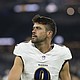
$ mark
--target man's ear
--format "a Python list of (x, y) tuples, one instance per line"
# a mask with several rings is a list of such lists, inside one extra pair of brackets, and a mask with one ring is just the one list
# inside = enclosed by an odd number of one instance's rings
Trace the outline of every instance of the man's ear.
[(53, 33), (52, 31), (48, 31), (47, 34), (49, 37), (52, 37)]

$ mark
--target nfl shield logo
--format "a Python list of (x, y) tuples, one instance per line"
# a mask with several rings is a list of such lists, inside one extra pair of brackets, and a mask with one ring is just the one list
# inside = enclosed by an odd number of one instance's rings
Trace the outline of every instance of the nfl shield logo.
[(46, 57), (47, 56), (42, 56), (43, 61)]

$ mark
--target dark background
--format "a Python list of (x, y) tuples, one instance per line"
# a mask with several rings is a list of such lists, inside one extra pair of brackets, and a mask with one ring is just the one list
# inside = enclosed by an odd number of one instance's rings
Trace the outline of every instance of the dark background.
[[(30, 1), (24, 0), (19, 0), (21, 1), (15, 0), (0, 0), (0, 37), (13, 37), (15, 39), (16, 43), (17, 43), (25, 39), (26, 37), (31, 35), (32, 21), (32, 19), (35, 14), (38, 14), (51, 17), (52, 18), (56, 21), (58, 29), (58, 33), (56, 34), (62, 35), (64, 37), (65, 41), (80, 41), (80, 35), (79, 37), (80, 33), (80, 13), (78, 13), (78, 8), (80, 8), (80, 4), (79, 4), (80, 2), (77, 0), (59, 0), (61, 1), (57, 0), (40, 0), (42, 1), (38, 0), (39, 1), (31, 0)], [(29, 3), (35, 3), (39, 4), (40, 8), (40, 10), (35, 12), (26, 12), (16, 13), (14, 10), (14, 6), (18, 4), (27, 4)], [(54, 13), (53, 11), (53, 13), (49, 13), (45, 11), (45, 7), (51, 2), (54, 2), (57, 6), (58, 7), (58, 11)], [(69, 7), (73, 7), (75, 11), (74, 15), (71, 16), (67, 14), (67, 8)]]

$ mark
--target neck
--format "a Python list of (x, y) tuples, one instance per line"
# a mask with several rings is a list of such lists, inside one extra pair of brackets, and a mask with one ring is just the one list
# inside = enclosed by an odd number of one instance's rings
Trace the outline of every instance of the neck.
[(36, 42), (35, 47), (41, 51), (43, 53), (45, 53), (51, 50), (52, 48), (50, 43), (37, 43)]

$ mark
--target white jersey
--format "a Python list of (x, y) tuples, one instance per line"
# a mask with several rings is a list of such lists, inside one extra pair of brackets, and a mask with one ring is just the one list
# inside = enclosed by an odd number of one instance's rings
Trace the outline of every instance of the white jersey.
[(24, 42), (19, 44), (15, 47), (14, 52), (14, 54), (18, 56), (21, 56), (24, 64), (24, 70), (21, 76), (21, 80), (58, 80), (59, 76), (59, 73), (65, 61), (70, 59), (72, 58), (70, 50), (66, 47), (64, 46), (60, 46), (56, 44), (55, 43), (53, 49), (48, 52), (45, 54), (44, 54), (36, 48), (33, 44), (33, 43), (30, 42), (26, 43), (25, 44)]

